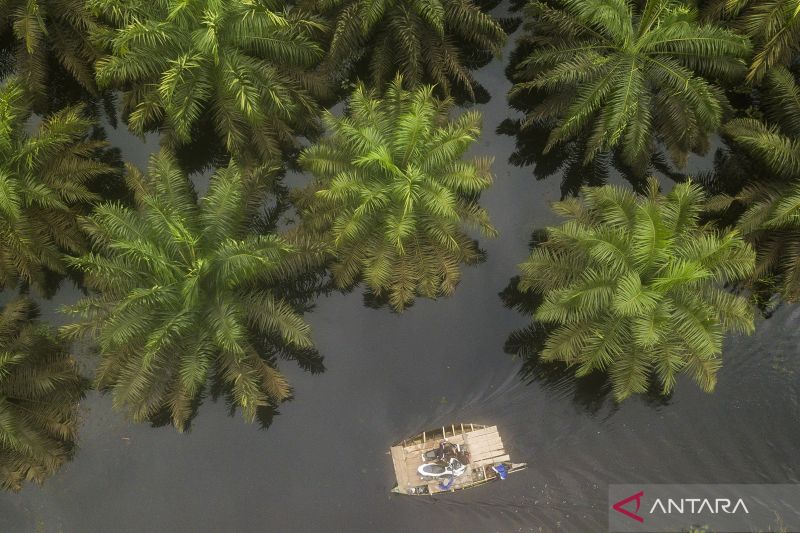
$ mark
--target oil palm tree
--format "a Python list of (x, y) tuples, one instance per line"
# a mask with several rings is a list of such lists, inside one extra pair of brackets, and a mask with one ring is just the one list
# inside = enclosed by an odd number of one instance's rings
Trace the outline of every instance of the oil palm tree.
[(733, 27), (741, 31), (751, 39), (754, 49), (747, 76), (748, 82), (759, 83), (771, 67), (778, 65), (788, 66), (800, 48), (800, 11), (796, 0), (717, 0), (707, 3), (704, 9), (710, 18), (731, 20)]
[(68, 354), (63, 344), (54, 337), (47, 327), (37, 324), (35, 320), (37, 312), (33, 303), (26, 299), (17, 299), (6, 304), (0, 311), (0, 487), (18, 491), (26, 481), (41, 483), (60, 468), (74, 453), (78, 420), (78, 405), (83, 396), (86, 386), (85, 380), (79, 375), (75, 361)]
[(371, 85), (380, 89), (385, 88), (399, 71), (411, 88), (425, 83), (436, 84), (441, 94), (448, 97), (454, 89), (464, 91), (470, 99), (475, 100), (475, 82), (468, 69), (469, 57), (479, 52), (489, 52), (498, 56), (507, 36), (499, 23), (484, 12), (471, 0), (316, 0), (316, 9), (335, 20), (335, 27), (328, 55), (328, 63), (350, 70), (359, 63), (366, 65)]
[(729, 331), (749, 333), (753, 330), (753, 314), (746, 299), (723, 290), (723, 283), (747, 278), (753, 271), (755, 253), (736, 231), (720, 233), (697, 221), (705, 200), (702, 188), (690, 182), (677, 184), (667, 196), (659, 194), (657, 181), (651, 180), (645, 197), (614, 186), (583, 189), (583, 199), (571, 199), (557, 203), (553, 211), (569, 219), (561, 225), (548, 228), (548, 239), (536, 248), (521, 267), (520, 290), (539, 292), (544, 298), (534, 314), (534, 320), (552, 327), (540, 356), (544, 361), (562, 361), (575, 368), (577, 377), (608, 370), (617, 401), (646, 390), (655, 379), (663, 394), (671, 392), (679, 372), (689, 373), (702, 389), (710, 392), (715, 386), (723, 335)]
[(672, 0), (649, 0), (641, 4), (630, 0), (552, 0), (545, 2), (534, 1), (527, 6), (530, 52), (519, 63), (513, 78), (512, 98), (529, 91), (544, 95), (544, 100), (528, 113), (528, 121), (558, 121), (548, 140), (548, 148), (584, 134), (588, 139), (584, 158), (587, 163), (603, 151), (620, 150), (624, 162), (635, 169), (645, 167), (658, 142), (663, 144), (680, 167), (690, 151), (702, 152), (708, 148), (708, 138), (720, 125), (727, 102), (722, 91), (712, 80), (733, 80), (744, 73), (744, 59), (750, 51), (747, 39), (728, 30), (698, 22), (696, 10), (683, 2)]
[(22, 82), (12, 80), (0, 86), (0, 286), (10, 286), (21, 280), (44, 291), (46, 272), (64, 273), (63, 252), (78, 253), (83, 250), (84, 240), (76, 220), (76, 211), (99, 199), (87, 186), (91, 181), (113, 172), (109, 166), (94, 157), (106, 144), (88, 138), (91, 122), (82, 116), (81, 108), (70, 107), (49, 116), (31, 134), (25, 125), (30, 115)]
[[(762, 105), (767, 122), (752, 118), (739, 118), (726, 123), (723, 132), (738, 152), (755, 163), (748, 166), (758, 169), (758, 174), (737, 194), (723, 194), (713, 198), (712, 207), (726, 209), (738, 204), (744, 211), (738, 222), (738, 227), (757, 249), (756, 278), (764, 280), (772, 278), (784, 299), (792, 302), (800, 300), (800, 140), (800, 89), (791, 72), (782, 67), (775, 67), (767, 73), (763, 86)], [(716, 178), (724, 180), (725, 175)]]
[(94, 251), (70, 262), (84, 273), (87, 285), (97, 292), (65, 310), (80, 317), (79, 322), (62, 328), (68, 337), (87, 337), (95, 341), (103, 358), (95, 379), (99, 389), (112, 391), (115, 407), (126, 409), (134, 421), (152, 420), (168, 411), (175, 428), (185, 429), (208, 380), (229, 388), (231, 401), (242, 408), (245, 419), (251, 422), (262, 408), (267, 409), (290, 396), (290, 386), (275, 366), (278, 355), (292, 356), (294, 349), (311, 349), (310, 328), (287, 299), (279, 296), (280, 286), (289, 282), (294, 274), (302, 272), (311, 256), (304, 247), (273, 234), (250, 234), (263, 198), (254, 178), (246, 178), (234, 163), (214, 173), (207, 193), (198, 204), (191, 184), (170, 153), (164, 151), (152, 157), (147, 175), (130, 166), (126, 176), (135, 195), (135, 209), (111, 202), (99, 206), (82, 224), (94, 245)]
[(55, 58), (58, 64), (73, 77), (90, 94), (97, 94), (93, 65), (98, 57), (98, 50), (90, 41), (89, 35), (96, 26), (96, 21), (82, 0), (0, 0), (0, 34), (7, 31), (13, 34), (15, 44), (17, 74), (37, 102), (48, 96), (48, 78), (52, 75), (51, 58)]
[(479, 193), (491, 184), (490, 158), (462, 161), (462, 156), (479, 135), (481, 116), (472, 110), (451, 121), (448, 116), (454, 102), (435, 98), (431, 85), (405, 91), (402, 78), (397, 76), (382, 96), (360, 85), (349, 100), (347, 116), (341, 117), (325, 114), (328, 135), (301, 153), (300, 164), (317, 178), (297, 201), (306, 232), (319, 236), (334, 248), (335, 259), (332, 271), (335, 282), (341, 287), (350, 287), (362, 279), (374, 296), (388, 299), (393, 309), (402, 310), (418, 296), (433, 297), (451, 294), (460, 280), (460, 263), (473, 264), (481, 258), (475, 241), (463, 230), (465, 225), (474, 226), (490, 236), (496, 233), (478, 202)]
[(283, 147), (293, 145), (293, 132), (308, 130), (318, 109), (313, 95), (324, 92), (324, 84), (310, 71), (325, 54), (316, 39), (324, 27), (319, 21), (276, 0), (253, 2), (247, 0), (184, 2), (173, 0), (90, 0), (90, 5), (113, 26), (96, 34), (108, 51), (96, 64), (98, 82), (103, 87), (122, 88), (124, 107), (131, 130), (139, 134), (160, 128), (167, 129), (175, 146), (189, 143), (197, 129), (213, 127), (230, 153), (241, 156), (254, 151), (257, 156), (272, 157), (279, 155)]

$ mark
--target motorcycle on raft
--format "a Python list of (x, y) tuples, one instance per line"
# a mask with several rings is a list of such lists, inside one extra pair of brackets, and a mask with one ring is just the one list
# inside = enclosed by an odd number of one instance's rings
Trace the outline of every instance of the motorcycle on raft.
[(470, 462), (465, 451), (458, 445), (446, 441), (442, 441), (438, 448), (425, 452), (422, 457), (424, 463), (417, 468), (418, 474), (424, 478), (429, 479), (441, 479), (444, 481), (439, 487), (444, 490), (449, 489), (455, 478), (464, 474), (467, 468), (466, 463)]

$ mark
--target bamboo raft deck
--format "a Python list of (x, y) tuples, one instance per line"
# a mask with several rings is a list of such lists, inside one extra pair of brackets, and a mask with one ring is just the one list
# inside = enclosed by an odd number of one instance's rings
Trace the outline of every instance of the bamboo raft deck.
[[(454, 424), (426, 432), (392, 446), (390, 450), (398, 484), (392, 491), (404, 494), (433, 494), (441, 492), (449, 492), (475, 486), (497, 479), (497, 473), (490, 467), (501, 464), (507, 465), (509, 473), (520, 470), (526, 467), (525, 463), (516, 464), (511, 462), (496, 426), (488, 426), (476, 424)], [(452, 484), (446, 489), (441, 489), (442, 480), (422, 478), (416, 470), (424, 461), (423, 456), (426, 451), (436, 449), (441, 441), (445, 439), (451, 443), (460, 445), (469, 455), (469, 461), (466, 465), (466, 471), (460, 476), (454, 478)]]

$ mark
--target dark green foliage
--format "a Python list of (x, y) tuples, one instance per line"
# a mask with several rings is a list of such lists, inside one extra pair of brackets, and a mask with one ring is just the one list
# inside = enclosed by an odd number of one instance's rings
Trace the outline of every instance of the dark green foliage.
[(0, 312), (0, 485), (4, 489), (19, 490), (26, 481), (40, 483), (53, 474), (73, 455), (79, 418), (78, 405), (86, 388), (86, 383), (79, 375), (75, 361), (69, 356), (64, 345), (57, 340), (47, 327), (35, 323), (36, 311), (33, 303), (25, 299), (17, 299), (6, 304)]
[(759, 83), (773, 66), (789, 66), (800, 49), (800, 9), (796, 0), (712, 0), (704, 8), (709, 19), (732, 19), (732, 26), (751, 38), (754, 49), (747, 76), (747, 80), (752, 83)]
[(272, 158), (280, 156), (283, 148), (294, 146), (293, 134), (313, 131), (318, 106), (313, 96), (326, 92), (325, 84), (312, 70), (325, 54), (317, 41), (325, 28), (319, 21), (276, 0), (250, 2), (245, 0), (182, 2), (174, 0), (91, 0), (89, 4), (111, 24), (96, 36), (109, 53), (97, 62), (97, 76), (100, 86), (123, 89), (123, 102), (129, 126), (137, 134), (164, 128), (169, 134), (169, 141), (176, 146), (188, 144), (197, 133), (198, 122), (204, 115), (213, 118), (203, 124), (213, 127), (229, 152), (238, 157)]
[[(521, 380), (527, 384), (536, 383), (555, 397), (561, 399), (569, 397), (575, 405), (592, 414), (596, 413), (607, 404), (609, 399), (614, 397), (611, 377), (606, 373), (598, 371), (576, 378), (573, 367), (561, 361), (543, 361), (540, 357), (549, 335), (557, 326), (533, 321), (528, 326), (510, 332), (504, 345), (504, 351), (520, 361), (521, 365), (518, 373)], [(532, 291), (524, 292), (519, 289), (520, 276), (514, 276), (508, 285), (499, 295), (505, 307), (516, 310), (524, 314), (533, 314), (542, 301), (542, 295)], [(656, 406), (669, 405), (672, 394), (663, 394), (655, 387), (649, 389), (639, 397), (646, 404)], [(540, 243), (540, 239), (547, 240), (546, 230), (536, 230), (530, 244), (531, 250)], [(614, 402), (610, 407), (614, 410), (620, 406)]]
[(13, 35), (17, 73), (26, 89), (36, 102), (41, 103), (53, 89), (47, 85), (53, 73), (52, 57), (57, 60), (57, 64), (72, 76), (90, 94), (97, 95), (93, 66), (98, 56), (98, 51), (88, 38), (97, 24), (83, 0), (0, 0), (0, 33), (9, 32)]
[(98, 152), (107, 145), (104, 141), (88, 139), (88, 131), (92, 123), (82, 116), (81, 108), (67, 108), (46, 118), (31, 135), (25, 127), (30, 114), (21, 81), (10, 81), (0, 87), (0, 286), (14, 286), (19, 280), (32, 285), (44, 292), (46, 272), (65, 273), (63, 252), (80, 253), (84, 248), (84, 239), (75, 218), (75, 210), (87, 208), (99, 198), (87, 188), (91, 181), (111, 173), (113, 169), (96, 159)]
[(316, 6), (319, 11), (335, 19), (335, 27), (328, 57), (331, 68), (349, 71), (359, 64), (365, 64), (371, 86), (380, 90), (386, 87), (399, 71), (411, 88), (424, 84), (435, 84), (441, 95), (448, 96), (452, 93), (464, 91), (471, 100), (476, 100), (476, 84), (469, 71), (472, 56), (482, 53), (499, 54), (507, 36), (498, 22), (483, 12), (470, 0), (316, 0)]
[(544, 297), (533, 317), (551, 328), (540, 357), (545, 361), (562, 361), (575, 368), (576, 376), (585, 376), (595, 371), (608, 371), (615, 395), (618, 400), (646, 391), (652, 378), (659, 381), (663, 395), (672, 391), (678, 373), (687, 372), (706, 392), (714, 389), (724, 334), (729, 331), (749, 333), (753, 330), (753, 313), (745, 299), (722, 290), (722, 284), (746, 278), (753, 272), (755, 252), (735, 231), (720, 233), (697, 222), (705, 200), (702, 190), (692, 183), (677, 184), (667, 196), (659, 194), (657, 182), (651, 181), (646, 196), (638, 196), (624, 189), (610, 186), (583, 189), (583, 199), (571, 199), (554, 204), (554, 211), (569, 219), (559, 226), (548, 228), (548, 239), (534, 249), (529, 259), (521, 265), (520, 289), (541, 293)]
[(191, 183), (166, 151), (152, 157), (148, 175), (129, 167), (127, 178), (135, 194), (135, 210), (114, 203), (99, 206), (82, 224), (94, 244), (94, 252), (73, 260), (72, 265), (85, 273), (87, 285), (97, 293), (66, 309), (81, 318), (80, 322), (63, 328), (69, 336), (87, 336), (96, 341), (103, 358), (95, 379), (99, 388), (112, 391), (115, 406), (125, 408), (134, 421), (155, 420), (167, 408), (174, 425), (183, 431), (192, 416), (195, 403), (209, 380), (228, 392), (233, 403), (242, 408), (245, 419), (252, 422), (260, 409), (268, 409), (290, 396), (290, 386), (276, 367), (276, 359), (313, 351), (309, 328), (298, 311), (281, 292), (320, 259), (313, 247), (300, 242), (292, 243), (277, 235), (250, 233), (258, 222), (258, 210), (264, 199), (261, 181), (243, 174), (234, 163), (214, 173), (206, 196), (197, 203)]
[(481, 257), (475, 241), (462, 229), (467, 224), (490, 236), (496, 233), (478, 202), (479, 193), (491, 184), (490, 159), (485, 157), (463, 162), (462, 157), (480, 133), (480, 114), (474, 111), (465, 113), (455, 120), (448, 119), (453, 101), (434, 98), (432, 86), (425, 86), (409, 92), (402, 88), (402, 78), (397, 78), (382, 96), (359, 85), (349, 101), (346, 117), (324, 116), (329, 135), (302, 153), (300, 163), (317, 178), (298, 201), (305, 231), (330, 243), (334, 250), (333, 278), (340, 287), (350, 287), (362, 279), (374, 295), (387, 296), (394, 310), (403, 310), (416, 296), (433, 297), (451, 294), (460, 280), (460, 263), (474, 264)]
[[(764, 83), (762, 100), (767, 123), (753, 118), (738, 118), (725, 125), (724, 133), (739, 152), (753, 161), (748, 167), (758, 169), (738, 194), (722, 194), (714, 198), (711, 207), (718, 209), (736, 208), (737, 204), (745, 209), (738, 222), (738, 227), (747, 238), (752, 241), (758, 253), (756, 278), (773, 283), (785, 300), (792, 301), (800, 300), (800, 88), (789, 71), (781, 67), (775, 67), (768, 73)], [(726, 175), (720, 175), (717, 179), (725, 179)]]
[(679, 167), (683, 165), (689, 152), (704, 152), (708, 147), (708, 138), (720, 125), (727, 103), (721, 89), (714, 84), (713, 80), (735, 80), (744, 74), (744, 59), (750, 51), (747, 39), (722, 28), (698, 22), (695, 9), (675, 0), (650, 0), (642, 4), (624, 0), (554, 0), (546, 2), (532, 2), (527, 9), (529, 19), (526, 56), (517, 65), (511, 97), (518, 98), (527, 95), (541, 100), (529, 108), (528, 121), (535, 122), (555, 121), (556, 126), (549, 135), (547, 150), (566, 141), (584, 136), (586, 145), (584, 159), (587, 163), (603, 152), (619, 150), (623, 162), (631, 168), (643, 170), (659, 144), (663, 144)]

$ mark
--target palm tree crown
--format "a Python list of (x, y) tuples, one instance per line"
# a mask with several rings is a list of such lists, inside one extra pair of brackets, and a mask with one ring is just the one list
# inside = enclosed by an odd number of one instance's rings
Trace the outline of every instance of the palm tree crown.
[(632, 0), (553, 0), (548, 2), (532, 2), (528, 7), (533, 50), (518, 66), (512, 95), (526, 91), (537, 91), (545, 95), (544, 101), (530, 112), (529, 120), (558, 120), (547, 142), (549, 146), (587, 134), (586, 161), (592, 160), (598, 153), (619, 148), (626, 163), (635, 168), (645, 166), (658, 141), (663, 143), (680, 166), (690, 151), (703, 151), (707, 148), (708, 136), (719, 127), (726, 101), (722, 91), (705, 78), (732, 79), (744, 71), (744, 59), (749, 50), (747, 39), (727, 30), (697, 22), (696, 11), (683, 2), (672, 0), (648, 0), (640, 10)]
[(800, 11), (796, 0), (716, 0), (708, 3), (704, 9), (715, 18), (731, 18), (735, 27), (747, 35), (753, 43), (754, 52), (747, 75), (748, 82), (760, 82), (771, 67), (780, 65), (787, 66), (792, 62), (793, 57), (800, 49)]
[(37, 313), (33, 303), (25, 299), (17, 299), (6, 304), (0, 311), (0, 487), (18, 491), (26, 480), (41, 483), (58, 469), (74, 452), (78, 420), (78, 404), (84, 395), (85, 383), (78, 373), (76, 363), (46, 327), (38, 325), (34, 320)]
[(282, 146), (293, 144), (292, 131), (305, 129), (318, 108), (310, 93), (323, 90), (308, 71), (324, 56), (315, 35), (324, 28), (319, 22), (275, 0), (253, 2), (245, 0), (184, 2), (173, 0), (93, 0), (89, 3), (119, 29), (105, 31), (99, 36), (111, 53), (97, 62), (97, 77), (101, 85), (123, 88), (129, 126), (134, 132), (139, 133), (165, 126), (178, 146), (190, 142), (201, 118), (216, 130), (229, 152), (238, 156), (252, 147), (259, 156), (278, 156)]
[(440, 91), (448, 96), (453, 88), (464, 90), (471, 99), (476, 99), (473, 88), (475, 83), (465, 63), (468, 55), (485, 50), (498, 56), (507, 36), (497, 21), (484, 13), (470, 0), (317, 0), (318, 10), (337, 18), (328, 60), (334, 66), (353, 64), (362, 61), (367, 63), (372, 86), (383, 89), (399, 71), (411, 87), (426, 83), (437, 84)]
[(560, 226), (548, 228), (548, 239), (534, 250), (528, 260), (521, 265), (520, 289), (540, 292), (544, 297), (534, 316), (536, 320), (553, 326), (541, 355), (544, 360), (559, 360), (575, 366), (578, 377), (596, 371), (609, 371), (617, 400), (646, 391), (652, 378), (659, 380), (663, 394), (671, 391), (678, 373), (687, 371), (706, 392), (714, 388), (724, 332), (752, 332), (753, 316), (746, 299), (722, 290), (722, 283), (745, 278), (753, 272), (754, 252), (735, 231), (720, 234), (697, 222), (705, 199), (701, 188), (691, 183), (678, 184), (667, 196), (659, 195), (657, 181), (651, 180), (646, 197), (638, 197), (625, 189), (609, 186), (583, 189), (583, 200), (571, 199), (555, 204), (554, 211), (570, 219)]
[(721, 195), (714, 199), (715, 208), (726, 208), (735, 202), (740, 203), (746, 208), (738, 223), (739, 228), (758, 250), (756, 276), (762, 279), (773, 277), (783, 297), (789, 301), (800, 301), (800, 140), (800, 89), (791, 72), (782, 67), (775, 67), (767, 75), (764, 81), (762, 102), (768, 124), (752, 117), (735, 119), (725, 125), (723, 132), (745, 156), (754, 161), (759, 173), (754, 184), (747, 186), (735, 196)]
[(82, 0), (0, 0), (0, 34), (7, 29), (12, 32), (16, 43), (16, 63), (18, 74), (29, 92), (38, 99), (45, 96), (47, 92), (46, 82), (50, 68), (47, 60), (54, 54), (60, 65), (75, 78), (82, 87), (94, 95), (97, 90), (94, 77), (93, 64), (99, 55), (96, 47), (90, 42), (89, 35), (96, 26), (96, 22)]
[(285, 378), (275, 367), (276, 355), (292, 356), (292, 350), (311, 349), (310, 328), (288, 301), (273, 292), (272, 285), (290, 282), (292, 274), (301, 271), (307, 256), (297, 246), (274, 234), (248, 234), (263, 196), (242, 175), (235, 163), (218, 171), (212, 178), (207, 195), (197, 204), (192, 186), (171, 155), (164, 151), (153, 157), (147, 176), (130, 167), (128, 178), (135, 193), (136, 210), (116, 204), (101, 204), (84, 223), (96, 251), (71, 262), (86, 274), (86, 283), (98, 293), (67, 309), (83, 320), (63, 329), (70, 336), (88, 335), (96, 339), (103, 359), (96, 378), (99, 388), (112, 390), (116, 407), (126, 406), (134, 421), (152, 419), (168, 410), (177, 429), (184, 429), (208, 379), (226, 388), (233, 403), (241, 407), (246, 419), (251, 422), (260, 408), (267, 408), (287, 398), (291, 392)]
[(478, 194), (491, 183), (490, 158), (462, 161), (462, 156), (480, 133), (480, 114), (468, 111), (452, 122), (448, 117), (453, 101), (436, 99), (430, 85), (407, 92), (398, 76), (382, 97), (360, 85), (350, 99), (347, 116), (339, 117), (327, 114), (324, 119), (330, 134), (301, 154), (301, 165), (313, 173), (316, 180), (299, 202), (305, 228), (329, 241), (335, 249), (334, 280), (344, 288), (362, 279), (376, 296), (387, 296), (394, 309), (401, 310), (418, 295), (430, 297), (452, 293), (460, 277), (459, 263), (475, 263), (480, 256), (475, 242), (462, 229), (465, 223), (475, 226), (488, 235), (495, 235), (487, 214), (478, 204)]
[(43, 288), (46, 271), (65, 272), (62, 251), (76, 253), (83, 249), (83, 238), (75, 218), (74, 208), (92, 203), (99, 199), (86, 187), (89, 181), (112, 172), (108, 166), (94, 159), (95, 152), (105, 146), (104, 142), (88, 140), (87, 135), (91, 122), (81, 116), (81, 108), (67, 108), (46, 118), (32, 135), (26, 132), (26, 122), (30, 115), (22, 84), (13, 80), (0, 87), (0, 286), (14, 285), (20, 280)]

